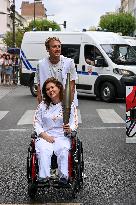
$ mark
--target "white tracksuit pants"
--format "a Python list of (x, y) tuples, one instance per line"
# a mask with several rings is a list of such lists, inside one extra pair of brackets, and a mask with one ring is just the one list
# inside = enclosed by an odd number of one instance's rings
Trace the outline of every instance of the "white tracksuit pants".
[(57, 160), (58, 166), (59, 177), (64, 177), (68, 178), (68, 155), (70, 147), (70, 139), (69, 139), (65, 137), (57, 137), (59, 138), (55, 138), (55, 142), (54, 143), (50, 143), (45, 140), (41, 138), (38, 138), (36, 141), (35, 147), (39, 162), (39, 177), (45, 178), (50, 176), (51, 157), (52, 155), (54, 150), (55, 155), (57, 156)]

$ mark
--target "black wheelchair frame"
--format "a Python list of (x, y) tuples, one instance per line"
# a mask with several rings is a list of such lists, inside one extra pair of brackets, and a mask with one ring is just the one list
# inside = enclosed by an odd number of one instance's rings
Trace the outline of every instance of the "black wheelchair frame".
[[(73, 199), (78, 191), (83, 187), (84, 175), (84, 169), (83, 152), (83, 148), (82, 143), (77, 136), (77, 132), (75, 131), (73, 132), (72, 132), (70, 136), (69, 136), (71, 140), (71, 148), (69, 152), (68, 166), (68, 170), (69, 174), (68, 183), (64, 188), (68, 188), (72, 190), (72, 197)], [(27, 163), (27, 171), (28, 189), (28, 193), (31, 198), (34, 198), (37, 192), (38, 188), (49, 188), (50, 186), (56, 188), (62, 188), (64, 187), (59, 184), (59, 178), (56, 177), (50, 178), (50, 184), (42, 183), (38, 181), (38, 160), (36, 154), (35, 145), (35, 141), (37, 137), (36, 133), (32, 133), (31, 137), (32, 139), (29, 146), (28, 150)], [(55, 154), (53, 153), (51, 160), (51, 170), (53, 170), (57, 169), (57, 158)]]

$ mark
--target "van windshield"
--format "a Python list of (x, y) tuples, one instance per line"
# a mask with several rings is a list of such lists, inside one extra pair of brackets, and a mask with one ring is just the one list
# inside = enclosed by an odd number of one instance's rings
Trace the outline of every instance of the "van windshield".
[(129, 45), (121, 44), (103, 44), (101, 45), (104, 50), (111, 60), (115, 63), (119, 65), (136, 65), (136, 53), (133, 48)]
[(136, 46), (132, 46), (135, 51), (136, 51)]

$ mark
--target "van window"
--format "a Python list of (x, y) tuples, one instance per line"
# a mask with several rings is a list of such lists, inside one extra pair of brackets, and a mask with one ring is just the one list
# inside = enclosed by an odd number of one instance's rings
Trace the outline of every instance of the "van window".
[(62, 44), (61, 53), (63, 55), (66, 57), (68, 57), (74, 59), (75, 64), (79, 64), (79, 60), (80, 50), (80, 45), (75, 44), (77, 45), (72, 44), (68, 45), (69, 44)]
[(95, 65), (95, 60), (99, 57), (103, 57), (103, 56), (97, 47), (96, 47), (92, 45), (85, 45), (84, 48), (84, 57), (87, 64)]
[(132, 46), (135, 51), (136, 51), (136, 46)]
[(117, 64), (120, 65), (136, 65), (136, 53), (132, 47), (128, 45), (116, 44), (103, 44), (105, 45), (101, 45), (104, 50), (112, 61)]

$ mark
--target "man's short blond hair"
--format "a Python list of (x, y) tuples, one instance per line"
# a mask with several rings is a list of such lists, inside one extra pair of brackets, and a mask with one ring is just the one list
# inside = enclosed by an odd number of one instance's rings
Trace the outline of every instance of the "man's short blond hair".
[(61, 45), (61, 42), (59, 38), (55, 37), (50, 37), (48, 38), (47, 39), (45, 42), (46, 49), (49, 49), (49, 45), (51, 41), (56, 41), (60, 42)]

